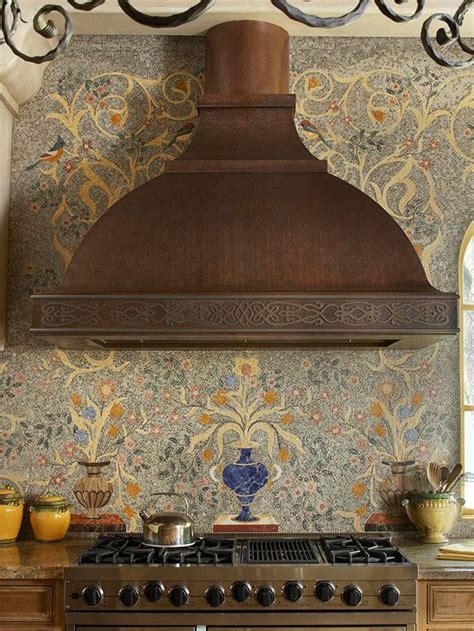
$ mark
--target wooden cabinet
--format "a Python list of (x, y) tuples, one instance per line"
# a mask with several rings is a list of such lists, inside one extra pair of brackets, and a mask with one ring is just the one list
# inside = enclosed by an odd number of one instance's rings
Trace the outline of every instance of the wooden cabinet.
[(40, 631), (44, 630), (61, 631), (63, 627), (63, 588), (62, 581), (32, 580), (6, 580), (0, 580), (0, 631)]
[(462, 581), (450, 580), (446, 581), (437, 580), (433, 581), (418, 581), (418, 624), (417, 631), (474, 631), (474, 581), (466, 580)]

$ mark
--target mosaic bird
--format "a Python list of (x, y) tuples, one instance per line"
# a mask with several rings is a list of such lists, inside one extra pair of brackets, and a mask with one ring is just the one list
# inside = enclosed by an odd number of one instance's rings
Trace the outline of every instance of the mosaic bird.
[(61, 136), (58, 135), (58, 137), (55, 143), (51, 149), (45, 153), (43, 153), (39, 159), (26, 167), (26, 170), (31, 170), (39, 164), (45, 162), (52, 164), (58, 162), (63, 155), (65, 143)]
[(187, 122), (178, 130), (172, 140), (166, 145), (165, 150), (174, 144), (179, 140), (185, 138), (191, 134), (194, 128), (194, 124), (190, 122)]
[(319, 132), (316, 126), (307, 119), (303, 119), (300, 123), (300, 124), (304, 131), (318, 136), (319, 138)]

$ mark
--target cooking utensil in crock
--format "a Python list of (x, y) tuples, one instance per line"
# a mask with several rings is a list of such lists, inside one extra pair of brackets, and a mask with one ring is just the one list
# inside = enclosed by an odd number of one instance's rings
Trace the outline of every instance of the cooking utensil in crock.
[(434, 493), (438, 493), (440, 489), (443, 478), (442, 466), (434, 462), (430, 462), (427, 466), (427, 477), (430, 484)]
[(170, 492), (162, 492), (160, 493), (152, 493), (153, 496), (160, 496), (177, 497), (185, 503), (185, 513), (179, 512), (152, 512), (144, 508), (139, 514), (143, 521), (143, 544), (155, 547), (171, 547), (176, 548), (190, 546), (195, 543), (193, 520), (189, 516), (189, 507), (187, 499), (181, 494)]
[(442, 487), (442, 492), (447, 493), (451, 491), (460, 477), (462, 472), (462, 466), (460, 462), (454, 465), (449, 474)]

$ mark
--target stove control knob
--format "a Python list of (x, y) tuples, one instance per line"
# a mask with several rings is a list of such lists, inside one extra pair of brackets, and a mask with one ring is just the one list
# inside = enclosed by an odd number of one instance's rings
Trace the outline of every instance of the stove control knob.
[(315, 586), (314, 593), (315, 597), (319, 599), (322, 602), (329, 602), (334, 597), (335, 593), (335, 587), (333, 583), (326, 581), (319, 581)]
[(395, 606), (398, 602), (400, 597), (400, 593), (398, 589), (393, 585), (388, 584), (383, 586), (380, 590), (379, 594), (379, 598), (382, 603), (387, 606)]
[(362, 592), (360, 588), (356, 585), (350, 585), (345, 587), (342, 593), (342, 599), (345, 604), (352, 607), (358, 606), (361, 602), (362, 598)]
[(133, 586), (127, 585), (120, 590), (119, 594), (119, 598), (121, 602), (124, 606), (129, 607), (134, 606), (138, 602), (139, 596), (137, 589)]
[(163, 594), (163, 587), (160, 583), (156, 582), (148, 582), (144, 588), (144, 592), (145, 596), (149, 602), (158, 602), (161, 598)]
[(205, 595), (207, 601), (209, 605), (213, 607), (217, 607), (223, 604), (225, 599), (225, 595), (224, 588), (218, 585), (215, 585), (208, 588)]
[(82, 596), (85, 603), (89, 606), (97, 606), (102, 601), (103, 597), (103, 593), (101, 588), (97, 586), (92, 585), (85, 588), (82, 592)]
[(179, 585), (171, 588), (169, 595), (170, 602), (177, 607), (181, 606), (187, 603), (189, 598), (189, 593), (188, 589), (184, 586)]
[(273, 588), (268, 586), (261, 586), (257, 591), (256, 597), (259, 604), (265, 607), (269, 607), (274, 603), (275, 599), (275, 592)]
[(293, 581), (288, 581), (290, 582), (285, 583), (283, 587), (283, 594), (286, 600), (292, 602), (296, 602), (300, 600), (303, 596), (304, 591), (301, 583)]
[(234, 583), (231, 587), (231, 593), (234, 600), (240, 603), (245, 602), (250, 597), (252, 589), (249, 583), (241, 581)]

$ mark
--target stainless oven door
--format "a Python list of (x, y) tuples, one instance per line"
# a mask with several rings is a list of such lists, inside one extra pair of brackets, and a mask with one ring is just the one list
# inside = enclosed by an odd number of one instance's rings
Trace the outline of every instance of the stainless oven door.
[(236, 614), (230, 613), (188, 612), (184, 613), (116, 612), (70, 612), (66, 613), (66, 631), (415, 631), (415, 612), (360, 612), (360, 615), (348, 614), (328, 614), (273, 613), (249, 612)]
[(75, 631), (113, 631), (350, 631), (351, 628), (355, 631), (407, 631), (408, 626), (350, 626), (322, 626), (300, 627), (272, 627), (262, 626), (242, 627), (230, 626), (220, 627), (200, 625), (194, 626), (130, 626), (105, 626), (76, 626)]
[[(322, 626), (300, 627), (220, 627), (207, 627), (207, 631), (348, 631), (352, 628), (356, 631), (407, 631), (407, 626), (358, 626), (350, 627), (346, 626)], [(196, 630), (199, 631), (199, 626)]]

